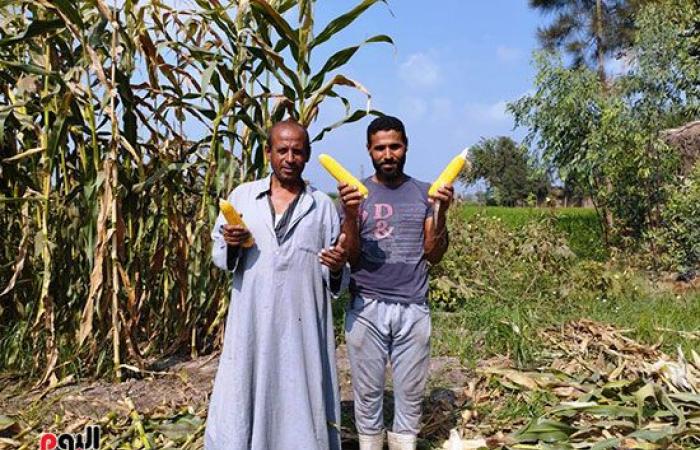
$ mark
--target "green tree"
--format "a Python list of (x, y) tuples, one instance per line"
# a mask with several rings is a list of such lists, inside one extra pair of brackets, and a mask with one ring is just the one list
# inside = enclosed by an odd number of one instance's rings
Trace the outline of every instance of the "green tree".
[(485, 139), (471, 149), (472, 170), (466, 174), (464, 181), (470, 184), (483, 178), (488, 184), (488, 197), (494, 203), (506, 206), (514, 206), (523, 203), (532, 193), (540, 200), (546, 195), (549, 186), (548, 179), (545, 172), (537, 167), (530, 158), (526, 147), (518, 144), (510, 138), (502, 136), (497, 138)]
[(511, 105), (517, 124), (528, 127), (530, 131), (526, 141), (536, 143), (546, 162), (557, 169), (562, 180), (571, 177), (585, 182), (587, 189), (599, 211), (606, 236), (612, 231), (615, 237), (639, 238), (659, 224), (659, 208), (665, 201), (664, 185), (672, 182), (678, 170), (678, 154), (661, 141), (660, 133), (663, 129), (680, 124), (696, 116), (698, 109), (698, 64), (692, 53), (694, 28), (699, 16), (697, 3), (692, 0), (667, 0), (657, 4), (648, 4), (637, 17), (637, 31), (631, 53), (633, 65), (630, 73), (609, 83), (602, 83), (598, 75), (586, 67), (568, 69), (556, 55), (539, 54), (536, 59), (538, 70), (535, 93), (524, 97)]
[(669, 188), (669, 199), (662, 209), (661, 218), (663, 225), (656, 234), (656, 241), (661, 245), (669, 259), (668, 264), (686, 276), (692, 277), (694, 271), (700, 269), (700, 164), (696, 164), (694, 170), (678, 185)]
[(601, 81), (606, 81), (605, 59), (615, 55), (629, 45), (633, 39), (635, 13), (644, 5), (654, 0), (529, 0), (529, 6), (546, 14), (557, 14), (552, 23), (538, 29), (538, 38), (543, 48), (549, 51), (565, 51), (572, 59), (572, 67), (596, 67)]
[(700, 48), (700, 3), (694, 0), (664, 0), (656, 4), (650, 4), (639, 13), (636, 23), (638, 29), (631, 51), (634, 63), (629, 75), (622, 79), (623, 90), (634, 113), (635, 120), (642, 122), (644, 127), (655, 130), (674, 127), (697, 118), (700, 111), (700, 54), (697, 53)]

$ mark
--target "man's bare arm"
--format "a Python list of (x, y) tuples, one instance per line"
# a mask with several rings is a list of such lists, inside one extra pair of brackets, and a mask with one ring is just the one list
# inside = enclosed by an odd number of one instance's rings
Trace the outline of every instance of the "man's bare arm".
[(359, 206), (362, 200), (362, 196), (356, 187), (343, 183), (338, 186), (339, 196), (343, 209), (343, 221), (341, 225), (341, 233), (345, 233), (345, 243), (344, 247), (348, 254), (348, 261), (352, 267), (358, 263), (360, 254), (360, 238), (359, 234), (360, 210)]
[(424, 250), (427, 261), (432, 264), (436, 264), (440, 262), (448, 248), (449, 238), (447, 228), (443, 220), (438, 219), (437, 225), (433, 217), (430, 217), (426, 219), (424, 227), (425, 231), (425, 239)]
[(447, 250), (449, 243), (449, 239), (446, 222), (447, 211), (452, 202), (454, 194), (454, 190), (452, 186), (442, 186), (431, 199), (433, 205), (436, 209), (436, 213), (426, 219), (424, 227), (425, 240), (424, 245), (424, 250), (427, 261), (433, 264), (439, 263)]

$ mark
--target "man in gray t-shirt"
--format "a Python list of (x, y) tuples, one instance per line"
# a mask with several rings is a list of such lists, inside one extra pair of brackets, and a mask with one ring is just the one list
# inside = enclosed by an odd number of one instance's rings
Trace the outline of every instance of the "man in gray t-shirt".
[(432, 207), (427, 194), (430, 185), (407, 176), (401, 184), (395, 186), (385, 185), (370, 177), (363, 181), (369, 192), (361, 207), (359, 228), (360, 232), (360, 256), (352, 271), (350, 290), (353, 295), (399, 303), (425, 303), (427, 294), (428, 284), (427, 264), (424, 254), (424, 226), (426, 219), (432, 217)]
[(382, 450), (384, 429), (382, 409), (386, 362), (391, 365), (394, 384), (395, 410), (392, 430), (388, 432), (389, 450), (413, 450), (416, 446), (416, 437), (420, 427), (421, 407), (429, 363), (430, 316), (427, 304), (428, 274), (427, 263), (438, 263), (448, 247), (445, 213), (453, 198), (452, 186), (442, 186), (433, 198), (428, 196), (429, 184), (415, 180), (402, 172), (409, 143), (402, 121), (394, 117), (384, 116), (374, 120), (367, 129), (367, 146), (376, 174), (363, 181), (370, 194), (363, 200), (356, 188), (343, 184), (339, 186), (343, 220), (342, 229), (351, 267), (351, 300), (346, 317), (346, 340), (351, 367), (355, 408), (355, 419), (360, 441), (360, 450)]

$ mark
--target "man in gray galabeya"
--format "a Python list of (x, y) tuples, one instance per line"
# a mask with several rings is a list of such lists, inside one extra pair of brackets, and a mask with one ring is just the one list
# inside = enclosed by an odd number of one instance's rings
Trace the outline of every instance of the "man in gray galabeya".
[[(335, 344), (330, 298), (339, 291), (346, 257), (336, 208), (328, 196), (305, 184), (301, 176), (311, 151), (307, 131), (297, 122), (285, 121), (273, 126), (269, 133), (266, 152), (273, 173), (266, 178), (238, 186), (227, 198), (242, 216), (246, 226), (228, 226), (220, 213), (213, 230), (213, 260), (218, 267), (233, 273), (231, 300), (226, 323), (223, 348), (208, 412), (204, 445), (206, 450), (340, 450), (340, 409), (335, 360)], [(251, 234), (255, 244), (248, 249), (241, 246)]]

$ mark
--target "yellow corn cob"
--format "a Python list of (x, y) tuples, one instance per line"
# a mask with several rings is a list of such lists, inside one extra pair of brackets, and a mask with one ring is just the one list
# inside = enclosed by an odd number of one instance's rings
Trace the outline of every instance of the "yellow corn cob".
[[(223, 214), (229, 225), (240, 225), (247, 228), (241, 217), (231, 203), (226, 200), (220, 199), (219, 202), (219, 206), (222, 214)], [(242, 248), (247, 248), (251, 247), (255, 243), (251, 235), (246, 241), (241, 244)]]
[(333, 158), (326, 154), (320, 154), (318, 158), (321, 164), (338, 182), (345, 183), (349, 185), (357, 187), (363, 197), (367, 197), (368, 191), (364, 184), (356, 178)]
[(431, 186), (428, 193), (431, 196), (435, 195), (440, 187), (453, 183), (465, 165), (470, 166), (467, 158), (469, 149), (467, 147), (449, 163), (440, 175)]

